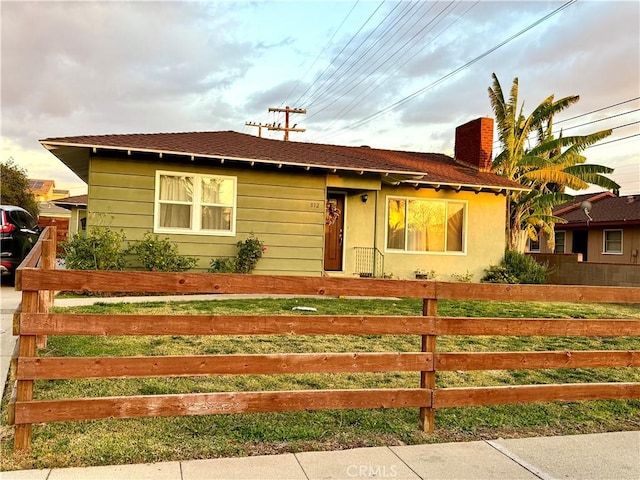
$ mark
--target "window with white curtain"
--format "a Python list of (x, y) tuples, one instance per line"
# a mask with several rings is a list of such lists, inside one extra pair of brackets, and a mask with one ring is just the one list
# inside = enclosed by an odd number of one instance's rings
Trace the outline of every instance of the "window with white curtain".
[(453, 201), (394, 197), (387, 197), (387, 250), (399, 250), (411, 252), (456, 252), (461, 253), (465, 251), (465, 203)]
[(207, 175), (175, 172), (156, 171), (156, 186), (154, 231), (160, 233), (175, 233), (215, 235), (235, 235), (236, 199), (236, 177)]

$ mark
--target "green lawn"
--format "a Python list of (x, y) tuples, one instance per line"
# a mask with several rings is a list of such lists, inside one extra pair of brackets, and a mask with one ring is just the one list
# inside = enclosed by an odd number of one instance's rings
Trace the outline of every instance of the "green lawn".
[[(2, 469), (99, 465), (262, 454), (381, 445), (393, 445), (520, 436), (565, 434), (640, 429), (640, 400), (534, 404), (442, 409), (436, 412), (436, 432), (428, 434), (418, 431), (418, 409), (388, 409), (222, 415), (57, 423), (33, 426), (33, 449), (29, 454), (12, 454), (13, 428), (6, 425), (7, 394), (2, 403)], [(48, 348), (39, 352), (40, 356), (169, 355), (240, 353), (395, 351), (419, 351), (419, 336), (370, 336), (310, 336), (206, 337), (184, 336), (144, 337), (49, 337)], [(388, 373), (215, 376), (208, 377), (53, 381), (35, 383), (35, 399), (203, 392), (303, 389), (418, 387), (419, 372), (392, 372)], [(295, 306), (315, 307), (321, 315), (421, 315), (420, 300), (366, 300), (305, 298), (129, 304), (100, 304), (56, 311), (111, 314), (135, 313), (220, 314), (293, 314)], [(582, 318), (640, 318), (640, 306), (545, 303), (439, 301), (438, 314), (444, 316)], [(437, 377), (438, 387), (615, 381), (640, 382), (640, 369), (633, 369), (440, 372)], [(456, 337), (438, 338), (438, 351), (491, 351), (593, 349), (640, 350), (640, 338), (532, 337)]]

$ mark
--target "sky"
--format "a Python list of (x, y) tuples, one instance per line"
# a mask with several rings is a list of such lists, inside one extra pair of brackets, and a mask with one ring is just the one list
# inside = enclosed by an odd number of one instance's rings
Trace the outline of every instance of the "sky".
[[(506, 95), (518, 77), (519, 101), (527, 115), (548, 96), (580, 95), (580, 101), (555, 117), (556, 129), (566, 135), (580, 135), (611, 128), (612, 136), (585, 151), (587, 161), (616, 169), (610, 177), (621, 185), (621, 195), (640, 194), (640, 1), (427, 1), (339, 0), (177, 2), (123, 1), (0, 1), (1, 34), (1, 113), (2, 161), (12, 160), (27, 171), (29, 178), (55, 179), (57, 188), (69, 189), (72, 195), (86, 193), (86, 184), (39, 144), (39, 139), (79, 135), (233, 130), (257, 136), (258, 130), (245, 122), (285, 124), (283, 113), (269, 112), (269, 107), (306, 109), (307, 114), (291, 114), (291, 123), (307, 130), (303, 133), (290, 132), (291, 141), (310, 142), (453, 154), (455, 127), (481, 116), (493, 116), (487, 92), (495, 72)], [(263, 137), (282, 139), (284, 133), (262, 129)], [(494, 155), (501, 146), (494, 142)]]

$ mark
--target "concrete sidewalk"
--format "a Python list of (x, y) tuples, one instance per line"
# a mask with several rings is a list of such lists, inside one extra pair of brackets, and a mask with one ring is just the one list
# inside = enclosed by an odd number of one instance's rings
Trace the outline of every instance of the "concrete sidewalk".
[(283, 455), (229, 458), (149, 464), (0, 472), (0, 480), (56, 480), (95, 479), (124, 480), (134, 479), (167, 480), (225, 479), (236, 480), (269, 480), (360, 479), (367, 478), (390, 479), (489, 479), (493, 480), (538, 479), (613, 479), (640, 480), (640, 431), (583, 435), (548, 437), (392, 447), (361, 448), (341, 451), (307, 452)]

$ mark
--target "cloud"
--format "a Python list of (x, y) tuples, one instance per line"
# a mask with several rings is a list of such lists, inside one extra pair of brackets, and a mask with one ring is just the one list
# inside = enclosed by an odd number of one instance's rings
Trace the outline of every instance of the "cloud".
[[(2, 141), (41, 154), (38, 138), (84, 134), (243, 129), (245, 121), (273, 121), (266, 109), (283, 105), (308, 109), (307, 116), (296, 116), (295, 122), (309, 130), (295, 139), (448, 153), (453, 147), (454, 127), (479, 116), (492, 116), (487, 93), (493, 71), (507, 89), (516, 75), (520, 80), (520, 101), (528, 112), (552, 92), (559, 97), (578, 93), (582, 100), (558, 119), (585, 113), (638, 95), (640, 80), (640, 46), (638, 42), (640, 7), (637, 2), (579, 1), (451, 77), (447, 75), (565, 3), (554, 1), (444, 2), (387, 2), (366, 22), (380, 2), (127, 2), (2, 2)], [(429, 86), (404, 104), (356, 128), (357, 123)], [(607, 116), (632, 107), (628, 105), (604, 112)], [(616, 126), (605, 121), (594, 128)], [(598, 115), (589, 115), (578, 121), (590, 121)]]
[[(8, 135), (20, 142), (27, 142), (33, 133), (32, 123), (36, 118), (41, 129), (54, 129), (61, 121), (88, 134), (101, 124), (108, 131), (116, 131), (123, 127), (135, 131), (147, 130), (148, 125), (163, 125), (160, 114), (167, 120), (176, 118), (189, 119), (188, 107), (197, 103), (197, 98), (221, 97), (231, 84), (242, 76), (257, 54), (250, 41), (238, 41), (225, 34), (236, 21), (228, 9), (192, 3), (102, 2), (9, 2), (2, 5), (2, 79), (3, 135)], [(38, 28), (24, 28), (35, 24)]]

